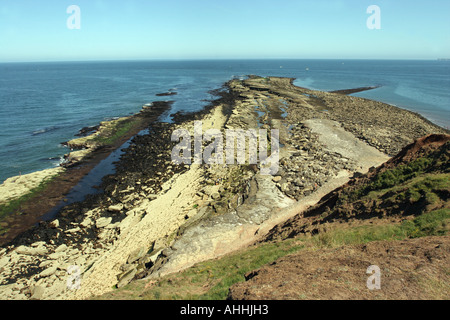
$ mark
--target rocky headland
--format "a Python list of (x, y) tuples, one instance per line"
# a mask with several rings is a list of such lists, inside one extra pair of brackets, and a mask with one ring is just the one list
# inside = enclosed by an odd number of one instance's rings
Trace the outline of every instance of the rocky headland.
[[(331, 93), (310, 90), (293, 86), (293, 79), (283, 78), (250, 76), (244, 80), (232, 80), (224, 86), (217, 99), (200, 113), (173, 115), (174, 123), (146, 122), (147, 134), (135, 136), (116, 165), (116, 172), (105, 177), (99, 187), (103, 192), (90, 196), (82, 202), (71, 204), (61, 209), (54, 219), (42, 222), (6, 243), (0, 250), (0, 299), (86, 299), (104, 294), (140, 279), (154, 279), (183, 270), (201, 261), (223, 256), (253, 243), (280, 223), (317, 204), (323, 196), (384, 163), (414, 141), (429, 134), (446, 134), (445, 130), (431, 123), (417, 114), (379, 102), (345, 95), (354, 91)], [(279, 171), (273, 176), (260, 175), (260, 165), (203, 165), (173, 164), (170, 154), (177, 142), (170, 138), (175, 129), (187, 129), (194, 136), (194, 121), (202, 121), (203, 130), (216, 129), (222, 132), (228, 129), (278, 129), (280, 133), (280, 150)], [(90, 137), (67, 145), (99, 148)], [(70, 166), (76, 167), (76, 154), (69, 158)]]

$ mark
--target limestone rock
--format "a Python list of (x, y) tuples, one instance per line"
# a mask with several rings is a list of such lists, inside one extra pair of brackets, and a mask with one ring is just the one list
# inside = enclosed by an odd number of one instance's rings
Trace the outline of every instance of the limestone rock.
[(60, 220), (57, 219), (53, 220), (51, 223), (50, 221), (50, 226), (53, 228), (58, 228), (59, 226), (59, 221)]
[(43, 277), (48, 277), (56, 273), (57, 269), (57, 267), (55, 266), (51, 267), (50, 267), (46, 269), (39, 274), (40, 277), (45, 278)]
[(57, 260), (65, 256), (65, 253), (63, 252), (57, 252), (50, 254), (48, 257), (48, 258), (53, 260)]
[(124, 273), (119, 276), (119, 281), (117, 285), (117, 288), (121, 288), (121, 287), (125, 286), (131, 282), (135, 276), (137, 272), (137, 268), (135, 267), (130, 270)]
[(112, 217), (107, 217), (109, 218), (99, 218), (96, 222), (96, 226), (97, 228), (101, 228), (105, 227), (111, 223), (112, 219)]
[(211, 198), (214, 200), (219, 200), (221, 197), (220, 193), (216, 192), (212, 194), (211, 193)]
[(34, 243), (30, 246), (35, 247), (40, 247), (45, 246), (46, 242), (42, 241), (39, 241)]
[(78, 227), (74, 228), (73, 228), (66, 231), (66, 233), (77, 233), (81, 231), (82, 230)]
[(0, 268), (1, 268), (8, 264), (10, 260), (11, 259), (7, 256), (3, 256), (5, 257), (0, 258)]
[(31, 291), (32, 296), (31, 296), (30, 300), (41, 300), (43, 296), (44, 292), (44, 287), (43, 287), (39, 285), (34, 287), (33, 287)]
[(24, 246), (21, 246), (16, 249), (16, 253), (20, 254), (33, 256), (38, 255), (43, 255), (47, 253), (47, 249), (43, 247), (33, 248), (28, 247)]
[(281, 176), (275, 176), (275, 178), (274, 176), (272, 180), (275, 182), (279, 182), (282, 178)]
[(115, 212), (121, 212), (123, 208), (123, 204), (119, 204), (115, 205), (112, 205), (108, 207), (108, 211)]
[(52, 264), (54, 262), (51, 260), (46, 260), (42, 261), (39, 265), (39, 268), (44, 268)]
[(153, 200), (157, 199), (158, 196), (154, 194), (148, 194), (147, 196), (149, 200)]
[(143, 257), (147, 252), (147, 249), (143, 247), (140, 248), (135, 250), (129, 255), (129, 256), (126, 263), (131, 264), (136, 261)]
[(63, 244), (61, 245), (55, 249), (56, 254), (57, 253), (66, 251), (68, 248), (66, 244)]
[(82, 227), (86, 228), (92, 224), (93, 223), (91, 219), (88, 217), (84, 219), (80, 224)]

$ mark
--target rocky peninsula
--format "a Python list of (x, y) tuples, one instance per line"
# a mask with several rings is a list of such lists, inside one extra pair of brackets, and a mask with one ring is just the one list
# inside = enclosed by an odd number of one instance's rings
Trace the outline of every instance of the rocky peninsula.
[[(141, 279), (153, 279), (185, 269), (201, 261), (219, 257), (253, 243), (276, 225), (317, 204), (322, 197), (351, 180), (362, 175), (385, 162), (415, 140), (430, 134), (444, 134), (448, 132), (415, 113), (379, 102), (347, 95), (360, 89), (337, 92), (320, 92), (294, 86), (293, 79), (286, 78), (250, 76), (244, 80), (230, 80), (217, 94), (218, 98), (201, 112), (189, 114), (173, 114), (174, 123), (144, 122), (148, 132), (134, 137), (116, 165), (116, 173), (104, 177), (100, 188), (103, 192), (87, 197), (84, 201), (63, 207), (54, 219), (42, 222), (11, 240), (0, 248), (0, 299), (86, 299), (101, 295)], [(171, 159), (171, 152), (177, 143), (170, 138), (176, 129), (186, 129), (194, 135), (194, 121), (202, 121), (203, 130), (216, 129), (222, 132), (228, 129), (278, 129), (280, 144), (279, 171), (273, 176), (260, 175), (260, 165), (218, 165), (174, 164)], [(92, 137), (68, 143), (74, 147), (87, 146)], [(77, 167), (77, 154), (73, 154), (68, 160), (68, 167)], [(153, 110), (159, 105), (152, 105), (147, 110)]]

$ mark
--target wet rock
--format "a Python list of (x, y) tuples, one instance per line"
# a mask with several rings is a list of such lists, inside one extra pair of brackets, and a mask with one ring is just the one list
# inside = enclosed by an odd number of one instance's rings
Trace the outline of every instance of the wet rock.
[(73, 234), (79, 233), (81, 230), (79, 227), (74, 227), (76, 228), (69, 229), (65, 231), (66, 233)]
[(36, 242), (32, 244), (31, 243), (31, 247), (42, 247), (46, 245), (46, 242), (42, 241), (37, 241), (39, 242)]
[(88, 217), (84, 219), (80, 224), (80, 226), (84, 227), (85, 228), (89, 227), (92, 223), (93, 225), (93, 222), (91, 218)]
[(58, 228), (60, 224), (58, 219), (53, 220), (50, 224), (49, 224), (51, 228)]

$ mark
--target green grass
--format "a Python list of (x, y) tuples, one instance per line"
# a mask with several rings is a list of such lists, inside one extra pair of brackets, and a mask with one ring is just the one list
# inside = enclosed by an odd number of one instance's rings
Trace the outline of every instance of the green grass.
[(441, 209), (430, 212), (430, 213), (419, 216), (412, 220), (404, 222), (400, 227), (401, 231), (406, 233), (408, 238), (415, 238), (429, 236), (439, 236), (447, 234), (449, 230), (450, 209)]
[(337, 229), (317, 235), (311, 239), (317, 247), (333, 247), (345, 245), (349, 245), (362, 244), (374, 241), (391, 240), (402, 240), (410, 238), (415, 238), (429, 236), (438, 236), (445, 235), (449, 231), (450, 209), (439, 209), (426, 214), (421, 215), (411, 220), (407, 220), (399, 224), (389, 224), (373, 226), (362, 226), (349, 229)]
[(378, 207), (385, 208), (395, 205), (403, 207), (414, 207), (414, 214), (425, 213), (440, 207), (447, 201), (450, 195), (450, 174), (446, 173), (425, 173), (419, 176), (414, 177), (402, 182), (397, 181), (395, 185), (384, 188), (387, 184), (381, 183), (374, 187), (370, 185), (341, 196), (338, 202), (338, 207), (347, 203), (369, 203), (374, 200)]
[(245, 280), (244, 275), (251, 271), (259, 268), (279, 258), (300, 250), (304, 246), (292, 240), (283, 242), (267, 244), (257, 247), (240, 254), (232, 255), (226, 258), (215, 261), (206, 262), (203, 266), (210, 270), (209, 276), (214, 277), (214, 281), (210, 281), (211, 286), (207, 292), (197, 297), (202, 300), (222, 300), (226, 298), (230, 286), (234, 284)]
[(373, 182), (369, 185), (368, 190), (377, 190), (389, 188), (397, 185), (416, 177), (425, 172), (425, 170), (433, 164), (434, 160), (431, 158), (423, 157), (409, 163), (405, 165), (401, 165), (393, 169), (384, 172), (376, 176)]
[[(375, 192), (382, 191), (400, 186), (414, 179), (430, 175), (438, 175), (440, 179), (439, 185), (449, 188), (449, 175), (448, 156), (445, 148), (437, 154), (433, 153), (419, 158), (406, 164), (395, 167), (377, 175), (374, 178), (370, 183), (350, 193), (344, 201), (354, 201)], [(423, 185), (427, 190), (434, 189), (437, 182), (432, 180), (433, 184)], [(414, 195), (419, 198), (419, 193)], [(420, 190), (421, 186), (415, 188)]]
[(140, 121), (133, 118), (134, 119), (127, 119), (118, 123), (114, 128), (107, 132), (94, 137), (91, 141), (97, 144), (102, 145), (113, 145), (119, 139), (130, 131), (140, 123)]
[(425, 199), (427, 203), (432, 204), (441, 201), (441, 194), (444, 202), (445, 201), (446, 195), (450, 189), (450, 174), (426, 174), (412, 179), (406, 183), (387, 189), (382, 190), (385, 195), (389, 191), (395, 198), (401, 201), (409, 200), (412, 203), (417, 202), (422, 199)]

